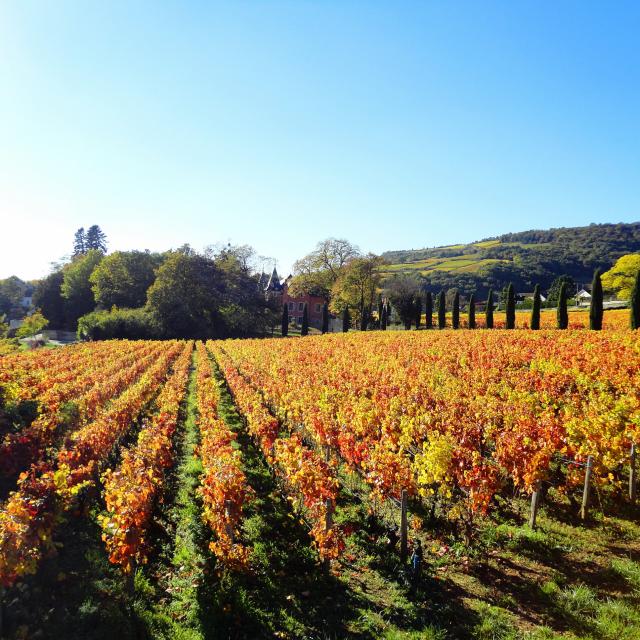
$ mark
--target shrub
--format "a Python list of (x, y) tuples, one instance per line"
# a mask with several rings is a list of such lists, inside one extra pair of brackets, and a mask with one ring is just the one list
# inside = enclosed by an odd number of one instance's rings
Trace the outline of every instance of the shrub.
[(78, 322), (77, 334), (79, 339), (84, 340), (129, 339), (150, 339), (163, 337), (160, 325), (154, 315), (144, 309), (120, 309), (114, 308), (110, 311), (95, 311), (81, 317)]

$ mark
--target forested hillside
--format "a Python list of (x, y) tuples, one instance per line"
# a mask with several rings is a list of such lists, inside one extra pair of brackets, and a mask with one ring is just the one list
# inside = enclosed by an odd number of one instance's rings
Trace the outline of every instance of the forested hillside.
[(489, 287), (500, 288), (512, 281), (518, 290), (531, 290), (537, 282), (546, 289), (557, 276), (567, 274), (579, 283), (589, 283), (596, 268), (609, 269), (621, 255), (640, 251), (640, 222), (625, 224), (594, 224), (584, 227), (533, 230), (507, 234), (473, 243), (415, 250), (385, 252), (383, 256), (389, 264), (385, 269), (385, 273), (411, 272), (420, 274), (433, 289), (457, 287), (464, 291), (486, 292)]

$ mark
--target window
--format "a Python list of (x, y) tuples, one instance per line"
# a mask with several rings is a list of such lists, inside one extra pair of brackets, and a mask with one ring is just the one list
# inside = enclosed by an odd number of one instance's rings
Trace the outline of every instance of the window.
[(303, 311), (304, 309), (304, 304), (305, 303), (302, 302), (298, 303), (298, 309), (299, 311)]
[(293, 311), (294, 310), (294, 306), (295, 306), (293, 302), (289, 302), (288, 306), (289, 310), (289, 311)]
[(303, 321), (303, 317), (301, 315), (298, 319), (298, 321), (301, 325)]
[(320, 303), (316, 303), (315, 308), (316, 313), (319, 313), (321, 310), (321, 305)]

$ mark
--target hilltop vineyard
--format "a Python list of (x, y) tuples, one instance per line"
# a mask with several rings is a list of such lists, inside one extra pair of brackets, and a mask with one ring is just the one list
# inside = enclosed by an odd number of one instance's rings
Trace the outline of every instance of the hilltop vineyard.
[[(602, 331), (542, 329), (538, 331), (376, 331), (291, 338), (214, 341), (108, 341), (6, 355), (0, 359), (0, 576), (6, 632), (17, 638), (29, 624), (28, 607), (14, 594), (27, 593), (55, 618), (57, 589), (84, 580), (112, 580), (116, 601), (145, 603), (151, 634), (169, 638), (179, 628), (202, 628), (202, 608), (236, 637), (243, 637), (240, 610), (293, 571), (311, 585), (303, 595), (330, 578), (351, 586), (354, 572), (370, 571), (376, 553), (401, 567), (419, 540), (425, 545), (425, 566), (439, 566), (452, 544), (468, 545), (458, 569), (468, 571), (470, 558), (487, 528), (508, 509), (522, 527), (542, 500), (551, 523), (556, 504), (572, 527), (579, 527), (592, 508), (603, 514), (635, 501), (635, 445), (640, 439), (640, 338), (614, 317)], [(73, 578), (78, 557), (92, 558), (97, 567), (78, 569), (95, 575)], [(380, 531), (399, 528), (386, 539), (384, 551), (377, 547)], [(336, 588), (327, 588), (326, 602), (335, 604)], [(53, 581), (58, 586), (46, 597), (40, 591)]]

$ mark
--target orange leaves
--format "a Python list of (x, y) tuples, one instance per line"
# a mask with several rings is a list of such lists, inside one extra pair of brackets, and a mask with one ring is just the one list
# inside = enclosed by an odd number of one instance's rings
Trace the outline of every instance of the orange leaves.
[[(507, 483), (528, 492), (546, 475), (552, 461), (560, 455), (584, 460), (588, 454), (594, 456), (594, 479), (602, 483), (611, 482), (627, 459), (630, 443), (640, 438), (640, 333), (622, 330), (621, 314), (608, 311), (604, 318), (610, 332), (577, 331), (470, 331), (374, 332), (312, 337), (305, 340), (259, 340), (227, 341), (214, 349), (252, 434), (264, 433), (263, 403), (292, 431), (302, 425), (306, 435), (321, 446), (330, 445), (351, 468), (357, 469), (379, 496), (396, 498), (402, 488), (413, 492), (418, 471), (413, 459), (433, 433), (452, 443), (446, 490), (438, 495), (465, 496), (471, 510), (484, 511)], [(588, 318), (588, 314), (575, 314), (570, 322), (577, 325)], [(431, 492), (443, 487), (435, 480)]]
[(198, 453), (202, 461), (203, 473), (199, 491), (203, 500), (203, 519), (216, 535), (216, 540), (210, 543), (210, 549), (224, 565), (235, 570), (247, 569), (250, 558), (249, 550), (237, 541), (239, 524), (243, 506), (252, 495), (252, 491), (248, 485), (242, 468), (240, 451), (231, 447), (235, 436), (218, 416), (218, 388), (216, 382), (212, 377), (209, 355), (203, 343), (199, 342), (197, 346), (198, 361), (197, 372), (198, 425), (201, 437), (201, 442)]
[[(39, 462), (32, 465), (28, 472), (21, 475), (17, 490), (11, 494), (0, 513), (0, 583), (8, 586), (24, 575), (35, 572), (40, 560), (54, 549), (52, 536), (58, 517), (73, 506), (79, 489), (95, 482), (100, 468), (126, 431), (165, 381), (170, 365), (185, 348), (183, 343), (170, 341), (163, 343), (155, 343), (156, 355), (153, 361), (136, 382), (124, 390), (120, 388), (115, 390), (108, 408), (92, 421), (83, 426), (69, 437), (58, 455), (55, 465)], [(96, 354), (119, 349), (119, 341), (95, 344)], [(69, 361), (79, 363), (74, 357), (78, 350), (71, 347)], [(144, 492), (144, 483), (139, 483), (140, 490)], [(67, 349), (60, 349), (59, 353), (66, 354)]]
[(152, 516), (153, 508), (164, 479), (164, 469), (173, 465), (173, 452), (172, 439), (177, 423), (180, 406), (185, 394), (193, 348), (193, 343), (187, 343), (174, 364), (173, 372), (156, 400), (158, 411), (140, 432), (136, 446), (124, 452), (121, 463), (117, 470), (107, 470), (103, 476), (106, 506), (108, 514), (99, 518), (103, 532), (103, 539), (109, 553), (110, 562), (121, 566), (125, 572), (131, 571), (135, 563), (145, 562), (148, 550), (145, 541), (145, 534)]

